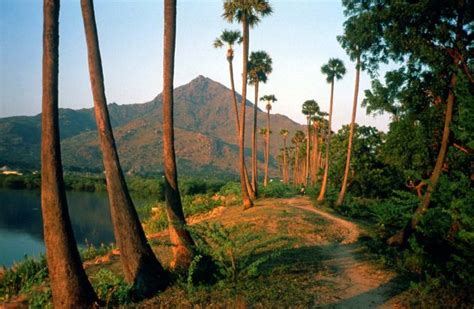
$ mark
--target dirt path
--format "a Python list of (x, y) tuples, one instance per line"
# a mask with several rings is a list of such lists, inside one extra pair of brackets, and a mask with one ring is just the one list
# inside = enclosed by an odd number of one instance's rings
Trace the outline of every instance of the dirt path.
[(376, 265), (372, 262), (362, 257), (361, 250), (361, 244), (357, 242), (359, 237), (363, 232), (355, 223), (345, 220), (323, 211), (314, 207), (309, 199), (305, 197), (288, 199), (288, 206), (315, 213), (334, 224), (330, 227), (336, 229), (341, 235), (340, 241), (329, 245), (322, 248), (323, 263), (332, 273), (337, 275), (330, 278), (333, 282), (334, 290), (327, 296), (326, 305), (322, 308), (402, 308), (396, 296), (403, 290), (403, 285), (401, 280), (395, 273)]

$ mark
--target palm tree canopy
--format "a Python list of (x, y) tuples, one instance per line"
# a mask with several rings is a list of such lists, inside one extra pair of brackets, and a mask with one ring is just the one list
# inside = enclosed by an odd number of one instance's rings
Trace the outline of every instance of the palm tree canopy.
[(270, 111), (272, 108), (272, 103), (273, 103), (277, 101), (276, 97), (272, 94), (273, 95), (265, 95), (260, 98), (260, 101), (265, 101), (267, 102), (266, 107), (267, 111)]
[(267, 129), (268, 128), (260, 128), (259, 134), (260, 133), (262, 135), (266, 135)]
[(308, 100), (304, 102), (302, 106), (302, 113), (307, 116), (310, 117), (320, 112), (320, 109), (318, 103), (314, 100)]
[(268, 53), (264, 51), (258, 51), (256, 52), (252, 52), (249, 59), (248, 66), (249, 84), (254, 84), (257, 82), (261, 82), (266, 83), (268, 76), (272, 71), (272, 60)]
[(213, 44), (215, 48), (219, 48), (223, 47), (224, 43), (226, 43), (230, 49), (235, 43), (240, 44), (242, 41), (242, 36), (240, 31), (236, 30), (223, 30), (221, 34), (218, 38), (215, 39), (214, 44)]
[(289, 133), (288, 129), (281, 129), (280, 131), (280, 135), (284, 137), (286, 137)]
[(297, 132), (296, 130), (294, 137), (292, 139), (292, 143), (298, 144), (303, 142), (305, 139), (305, 133), (303, 131), (299, 130)]
[(260, 18), (271, 14), (273, 10), (271, 6), (267, 0), (225, 0), (224, 5), (224, 12), (222, 16), (229, 22), (235, 21), (241, 23), (245, 18), (247, 21), (249, 26), (252, 27), (256, 25), (260, 22)]
[(327, 80), (328, 83), (332, 83), (335, 79), (338, 80), (342, 79), (342, 78), (346, 72), (346, 69), (342, 60), (335, 58), (330, 58), (327, 64), (323, 65), (321, 68), (321, 72), (327, 76), (326, 80)]

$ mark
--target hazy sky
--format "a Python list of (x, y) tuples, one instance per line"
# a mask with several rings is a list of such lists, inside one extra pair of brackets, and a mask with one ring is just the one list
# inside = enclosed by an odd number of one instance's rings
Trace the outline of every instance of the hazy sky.
[[(316, 99), (324, 111), (328, 110), (330, 89), (319, 69), (332, 57), (343, 59), (348, 71), (343, 80), (336, 83), (335, 90), (333, 128), (338, 129), (343, 124), (350, 123), (354, 78), (354, 66), (336, 40), (336, 36), (342, 33), (344, 18), (341, 3), (337, 0), (272, 0), (274, 13), (263, 20), (250, 34), (250, 50), (266, 50), (273, 59), (273, 71), (266, 85), (260, 85), (260, 94), (275, 94), (278, 99), (272, 112), (284, 114), (299, 122), (305, 122), (300, 106), (306, 99)], [(143, 103), (152, 100), (162, 89), (163, 0), (95, 0), (95, 7), (105, 76), (107, 100), (118, 104)], [(38, 114), (41, 110), (42, 6), (42, 0), (0, 0), (0, 117)], [(185, 84), (199, 75), (203, 75), (230, 87), (224, 48), (216, 51), (211, 42), (225, 29), (240, 29), (240, 25), (227, 23), (221, 17), (223, 0), (178, 0), (177, 48), (175, 74), (175, 87)], [(62, 0), (60, 15), (60, 106), (75, 109), (93, 107), (88, 74), (86, 49), (79, 0)], [(362, 108), (358, 110), (357, 122), (386, 130), (388, 118), (367, 116)], [(238, 46), (235, 56), (236, 87), (240, 93), (241, 50)], [(361, 76), (360, 102), (363, 97), (363, 90), (369, 88), (371, 82), (364, 72)], [(253, 88), (249, 88), (249, 98), (253, 98)]]

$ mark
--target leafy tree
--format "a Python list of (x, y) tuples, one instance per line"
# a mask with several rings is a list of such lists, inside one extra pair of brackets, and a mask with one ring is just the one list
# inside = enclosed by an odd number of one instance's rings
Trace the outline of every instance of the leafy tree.
[(98, 299), (83, 269), (73, 232), (67, 205), (63, 176), (60, 147), (58, 109), (58, 78), (59, 56), (59, 18), (60, 4), (59, 0), (45, 0), (43, 4), (43, 45), (42, 106), (41, 173), (42, 177), (41, 188), (41, 203), (46, 254), (54, 306), (58, 308), (85, 307), (91, 307), (97, 304)]
[(331, 125), (333, 105), (334, 89), (334, 81), (342, 79), (343, 76), (346, 72), (343, 62), (339, 59), (331, 58), (328, 63), (322, 66), (321, 71), (326, 77), (327, 82), (331, 84), (330, 107), (329, 112), (328, 127), (328, 131), (326, 143), (326, 153), (323, 180), (321, 188), (320, 193), (317, 200), (320, 202), (324, 201), (327, 188), (328, 175), (329, 171), (329, 155), (331, 132)]
[[(436, 142), (434, 148), (429, 151), (437, 157), (427, 179), (421, 179), (422, 187), (427, 188), (421, 191), (422, 198), (419, 205), (409, 223), (387, 242), (394, 245), (406, 244), (409, 236), (415, 231), (423, 216), (427, 211), (446, 162), (450, 142), (453, 138), (452, 126), (462, 106), (459, 105), (462, 101), (456, 91), (460, 79), (466, 79), (473, 83), (470, 65), (473, 56), (472, 49), (474, 5), (469, 0), (451, 1), (441, 1), (429, 0), (421, 2), (401, 1), (388, 1), (383, 4), (376, 0), (360, 1), (344, 0), (345, 13), (358, 24), (366, 23), (368, 27), (378, 29), (371, 37), (371, 43), (367, 51), (366, 64), (371, 65), (390, 60), (401, 63), (402, 68), (387, 75), (387, 84), (384, 88), (380, 82), (376, 83), (373, 91), (368, 93), (366, 102), (372, 110), (389, 110), (401, 113), (397, 117), (415, 120), (420, 113), (422, 120), (415, 121), (413, 125), (422, 125)], [(430, 122), (421, 121), (432, 118)], [(394, 88), (398, 83), (399, 89)]]
[(253, 125), (252, 136), (252, 187), (254, 192), (256, 196), (258, 196), (257, 175), (257, 148), (256, 141), (258, 100), (259, 82), (266, 83), (268, 76), (272, 71), (272, 59), (266, 52), (262, 51), (259, 51), (250, 53), (250, 59), (248, 64), (249, 84), (254, 85), (255, 92), (254, 103)]
[(242, 198), (245, 210), (252, 207), (253, 203), (249, 195), (246, 184), (246, 173), (244, 168), (245, 164), (244, 152), (245, 148), (244, 140), (245, 134), (245, 117), (247, 90), (247, 82), (248, 74), (247, 70), (248, 66), (249, 42), (249, 28), (255, 26), (259, 23), (261, 18), (270, 15), (272, 12), (272, 8), (267, 0), (255, 0), (251, 1), (245, 0), (226, 0), (224, 3), (224, 10), (223, 17), (229, 22), (235, 21), (242, 24), (243, 34), (243, 60), (242, 85), (241, 118), (239, 148), (240, 175), (242, 191)]
[(147, 240), (128, 190), (119, 160), (109, 115), (105, 93), (103, 73), (93, 4), (92, 0), (81, 0), (81, 4), (87, 45), (90, 78), (94, 101), (94, 106), (103, 159), (108, 194), (115, 237), (119, 248), (123, 271), (127, 282), (134, 285), (137, 292), (141, 295), (149, 295), (164, 287), (169, 283), (166, 273), (154, 254)]

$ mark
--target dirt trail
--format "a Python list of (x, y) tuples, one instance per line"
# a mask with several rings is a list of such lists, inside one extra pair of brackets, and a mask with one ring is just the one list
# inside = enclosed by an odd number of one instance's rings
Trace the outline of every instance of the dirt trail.
[(402, 308), (396, 296), (403, 290), (403, 285), (395, 273), (374, 265), (374, 263), (362, 257), (361, 252), (361, 244), (358, 243), (358, 239), (363, 231), (354, 223), (340, 218), (316, 208), (312, 204), (310, 200), (306, 197), (288, 199), (288, 206), (315, 213), (334, 224), (330, 227), (337, 229), (341, 236), (341, 241), (336, 243), (332, 243), (322, 248), (322, 253), (324, 266), (337, 275), (325, 280), (330, 279), (334, 285), (333, 293), (327, 296), (326, 305), (322, 308)]

